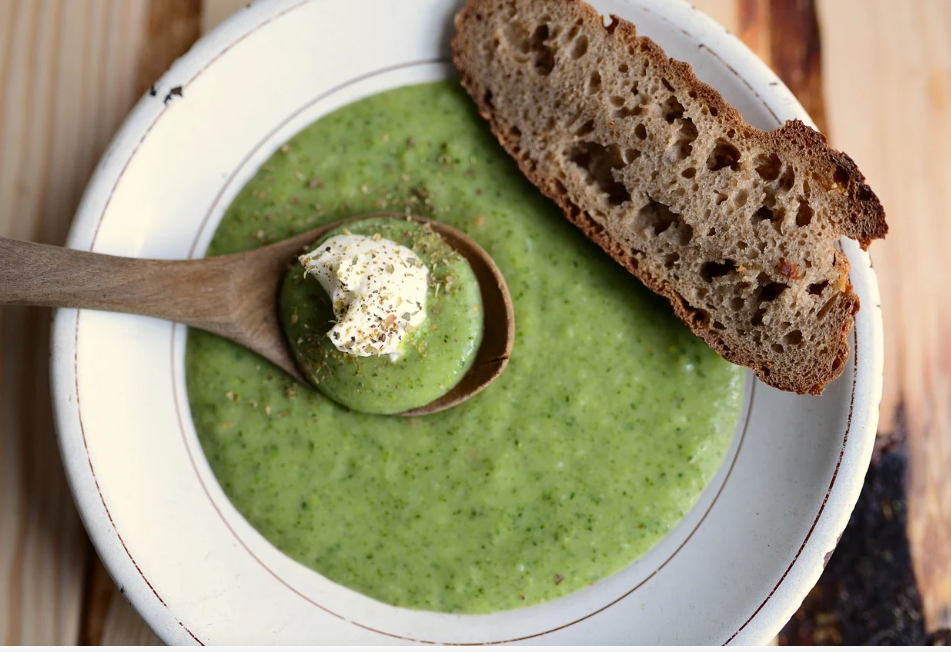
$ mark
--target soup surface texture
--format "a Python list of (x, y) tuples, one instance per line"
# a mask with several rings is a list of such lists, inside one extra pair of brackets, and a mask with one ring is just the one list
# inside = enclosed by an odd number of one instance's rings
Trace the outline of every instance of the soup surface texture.
[(438, 82), (392, 90), (360, 100), (320, 119), (275, 153), (239, 193), (215, 233), (208, 255), (242, 251), (351, 215), (383, 210), (406, 211), (444, 221), (468, 233), (488, 251), (504, 274), (515, 305), (516, 339), (510, 365), (488, 389), (460, 406), (423, 418), (372, 416), (346, 410), (314, 389), (297, 384), (246, 349), (199, 331), (189, 332), (185, 365), (190, 407), (201, 445), (226, 495), (251, 524), (281, 551), (332, 580), (388, 604), (442, 612), (483, 613), (521, 607), (565, 595), (623, 568), (659, 541), (693, 504), (722, 461), (739, 414), (744, 374), (712, 351), (675, 318), (665, 300), (655, 296), (580, 233), (521, 175), (455, 82)]

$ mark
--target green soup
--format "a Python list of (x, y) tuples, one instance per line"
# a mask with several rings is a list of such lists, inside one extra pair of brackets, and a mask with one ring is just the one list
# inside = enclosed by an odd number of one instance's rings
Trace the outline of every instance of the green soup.
[(199, 331), (190, 330), (186, 360), (189, 401), (202, 447), (224, 491), (249, 522), (282, 551), (332, 580), (389, 604), (432, 611), (482, 613), (530, 605), (570, 593), (624, 567), (654, 545), (692, 506), (722, 460), (739, 414), (743, 373), (719, 357), (675, 318), (666, 302), (650, 293), (574, 228), (518, 171), (454, 81), (400, 88), (361, 100), (318, 120), (276, 153), (238, 195), (215, 234), (208, 254), (224, 254), (260, 246), (322, 223), (373, 210), (408, 211), (447, 222), (471, 235), (489, 252), (506, 278), (516, 312), (516, 340), (508, 368), (489, 388), (464, 404), (435, 415), (409, 419), (352, 413), (311, 388), (299, 385), (244, 348)]
[(338, 350), (327, 333), (334, 316), (332, 301), (316, 279), (303, 275), (301, 266), (296, 266), (285, 276), (280, 299), (281, 322), (295, 358), (307, 377), (325, 394), (351, 409), (372, 414), (396, 414), (427, 405), (452, 389), (470, 368), (482, 339), (483, 323), (482, 299), (477, 279), (467, 261), (430, 228), (401, 219), (369, 218), (329, 231), (320, 241), (345, 232), (356, 235), (379, 236), (411, 249), (429, 269), (425, 321), (400, 344), (401, 355), (395, 363), (382, 356), (355, 357)]

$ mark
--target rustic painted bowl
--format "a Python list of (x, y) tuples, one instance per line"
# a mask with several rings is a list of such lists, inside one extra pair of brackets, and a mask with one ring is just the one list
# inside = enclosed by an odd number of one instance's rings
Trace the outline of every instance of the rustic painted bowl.
[[(397, 609), (343, 588), (283, 555), (243, 520), (220, 489), (200, 449), (186, 400), (183, 363), (185, 328), (158, 320), (90, 311), (58, 310), (52, 337), (52, 389), (62, 457), (83, 521), (110, 573), (148, 624), (167, 643), (463, 643), (522, 641), (530, 643), (764, 643), (787, 621), (817, 579), (857, 500), (872, 449), (882, 382), (882, 323), (876, 281), (868, 256), (849, 240), (842, 243), (853, 264), (851, 280), (861, 300), (848, 367), (819, 399), (782, 393), (747, 378), (746, 410), (723, 466), (690, 513), (652, 550), (623, 570), (575, 594), (538, 606), (485, 616), (457, 616)], [(359, 98), (392, 87), (453, 76), (447, 57), (456, 0), (276, 0), (254, 3), (201, 40), (156, 84), (157, 95), (142, 98), (106, 152), (85, 194), (67, 243), (73, 248), (130, 256), (181, 258), (201, 256), (226, 206), (260, 163), (284, 141), (321, 115)], [(770, 130), (790, 118), (810, 119), (789, 91), (745, 46), (706, 16), (681, 0), (600, 0), (597, 8), (628, 18), (675, 57), (691, 63), (700, 78), (717, 88), (756, 126)]]

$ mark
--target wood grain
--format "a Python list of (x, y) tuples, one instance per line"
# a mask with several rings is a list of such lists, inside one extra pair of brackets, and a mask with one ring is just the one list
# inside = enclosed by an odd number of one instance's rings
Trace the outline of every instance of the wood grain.
[(821, 131), (825, 132), (825, 113), (821, 80), (821, 58), (822, 44), (814, 0), (739, 0), (739, 36), (759, 57), (768, 64), (791, 90), (812, 118)]
[(202, 4), (201, 19), (201, 29), (202, 33), (206, 33), (218, 25), (233, 14), (248, 6), (247, 0), (203, 0)]
[(794, 94), (823, 133), (827, 132), (822, 82), (822, 44), (816, 11), (815, 0), (775, 0), (769, 4), (770, 65)]
[(951, 3), (941, 0), (820, 0), (818, 7), (824, 38), (824, 83), (832, 141), (854, 158), (885, 205), (891, 230), (887, 239), (871, 248), (880, 286), (885, 323), (885, 379), (880, 432), (887, 433), (896, 428), (901, 405), (907, 421), (907, 439), (910, 462), (908, 482), (909, 537), (928, 630), (951, 626), (951, 430), (951, 294), (944, 265), (951, 249), (951, 160), (946, 151), (951, 136)]
[[(88, 176), (133, 98), (132, 73), (142, 3), (110, 3), (79, 0), (6, 0), (0, 4), (0, 175), (0, 235), (61, 244)], [(51, 421), (47, 371), (49, 310), (3, 307), (0, 311), (0, 535), (0, 643), (63, 644), (77, 641), (88, 545), (65, 482)]]
[(737, 36), (758, 56), (765, 62), (769, 64), (771, 59), (771, 45), (772, 41), (770, 15), (770, 0), (737, 0)]
[(739, 34), (740, 27), (739, 18), (739, 6), (742, 0), (692, 0), (691, 4), (711, 17), (732, 33)]
[(110, 603), (103, 627), (103, 635), (99, 644), (106, 646), (134, 646), (161, 645), (162, 643), (158, 638), (144, 623), (128, 601), (116, 593)]
[(112, 645), (116, 646), (143, 645), (160, 645), (161, 641), (148, 627), (119, 591), (100, 562), (95, 558), (95, 564), (88, 579), (83, 627), (78, 641), (82, 645)]
[(145, 93), (151, 86), (169, 67), (173, 61), (187, 51), (200, 36), (202, 8), (202, 0), (152, 0), (148, 5), (142, 48), (137, 58), (136, 89), (138, 95)]

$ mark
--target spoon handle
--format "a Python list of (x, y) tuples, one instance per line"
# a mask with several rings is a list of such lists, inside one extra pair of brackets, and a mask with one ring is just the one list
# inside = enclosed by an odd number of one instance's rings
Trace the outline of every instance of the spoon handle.
[(221, 333), (231, 319), (233, 304), (229, 305), (231, 283), (228, 260), (166, 261), (128, 258), (105, 255), (22, 241), (0, 238), (0, 304), (84, 308), (144, 315), (180, 322)]

